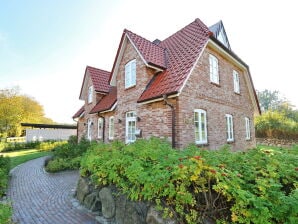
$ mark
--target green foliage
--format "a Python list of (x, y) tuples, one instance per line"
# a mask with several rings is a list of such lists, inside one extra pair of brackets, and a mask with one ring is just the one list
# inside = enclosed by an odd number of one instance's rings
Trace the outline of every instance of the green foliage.
[(78, 144), (75, 137), (71, 137), (68, 141), (68, 143), (64, 144), (58, 146), (53, 149), (53, 159), (49, 161), (47, 165), (46, 166), (46, 171), (51, 172), (56, 172), (64, 170), (72, 170), (79, 169), (80, 167), (80, 163), (81, 157), (86, 151), (91, 144), (96, 144), (94, 143), (89, 143), (91, 142), (83, 138)]
[(64, 141), (58, 141), (49, 140), (41, 142), (39, 141), (34, 141), (23, 143), (16, 143), (18, 142), (10, 143), (0, 142), (0, 152), (6, 152), (22, 150), (27, 149), (38, 149), (42, 151), (49, 151), (54, 149), (55, 147), (66, 144), (68, 142)]
[(297, 147), (290, 150), (270, 149), (253, 149), (247, 152), (232, 152), (226, 147), (218, 151), (202, 150), (192, 145), (181, 151), (173, 150), (167, 142), (153, 138), (149, 140), (139, 140), (132, 144), (126, 146), (122, 143), (116, 142), (109, 144), (92, 144), (83, 157), (81, 163), (81, 175), (90, 176), (96, 185), (107, 185), (114, 184), (133, 200), (147, 200), (155, 202), (159, 208), (165, 207), (164, 212), (165, 216), (177, 218), (180, 223), (200, 223), (207, 217), (223, 223), (231, 222), (244, 223), (297, 223), (298, 209), (297, 191), (298, 183), (298, 162)]
[(76, 157), (76, 158), (69, 159), (61, 158), (57, 158), (49, 161), (45, 169), (46, 169), (47, 172), (56, 172), (66, 170), (75, 170), (79, 169), (80, 165), (80, 161), (81, 159), (80, 157)]
[(11, 219), (12, 213), (12, 209), (11, 205), (0, 202), (0, 223), (3, 224), (10, 224), (12, 223)]
[(255, 119), (256, 136), (261, 137), (278, 138), (283, 139), (298, 139), (298, 122), (295, 121), (286, 117), (285, 114), (277, 111), (268, 111), (257, 117)]
[(11, 89), (1, 89), (0, 92), (0, 137), (21, 136), (23, 128), (19, 125), (23, 122), (24, 123), (54, 123), (51, 119), (45, 117), (43, 108), (37, 101), (32, 98), (25, 95), (21, 95), (18, 88), (13, 88)]
[(10, 159), (1, 155), (0, 158), (0, 198), (5, 194), (7, 186), (8, 180), (8, 175), (10, 167)]

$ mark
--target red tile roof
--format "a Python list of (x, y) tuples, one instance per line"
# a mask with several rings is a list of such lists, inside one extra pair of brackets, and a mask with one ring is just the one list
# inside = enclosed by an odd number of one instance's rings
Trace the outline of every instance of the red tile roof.
[(110, 86), (109, 94), (104, 96), (90, 112), (90, 114), (104, 111), (109, 110), (110, 110), (115, 103), (116, 103), (117, 99), (117, 88), (115, 87)]
[(165, 48), (162, 47), (157, 45), (146, 39), (130, 31), (125, 29), (123, 33), (127, 34), (130, 39), (136, 47), (148, 65), (152, 65), (164, 69), (167, 67), (165, 51)]
[(74, 119), (80, 117), (83, 112), (85, 111), (84, 106), (83, 106), (71, 117)]
[(100, 92), (108, 93), (109, 91), (109, 84), (110, 72), (106, 71), (96, 68), (89, 66), (87, 66), (86, 69), (86, 71), (88, 71), (90, 75), (95, 91)]
[(158, 45), (166, 49), (167, 55), (167, 69), (164, 71), (158, 74), (153, 78), (148, 86), (144, 91), (138, 100), (138, 102), (142, 102), (148, 100), (158, 98), (165, 94), (172, 94), (176, 93), (180, 90), (188, 76), (188, 75), (207, 42), (210, 35), (212, 35), (207, 26), (198, 19), (196, 20), (163, 41)]

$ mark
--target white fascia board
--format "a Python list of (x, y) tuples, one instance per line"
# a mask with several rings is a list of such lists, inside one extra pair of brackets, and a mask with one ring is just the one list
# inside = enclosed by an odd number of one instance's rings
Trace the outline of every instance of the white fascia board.
[(117, 101), (116, 101), (111, 108), (111, 109), (99, 112), (101, 114), (113, 111), (116, 107), (117, 105)]
[[(161, 97), (156, 99), (145, 101), (138, 104), (142, 105), (149, 104), (155, 102), (161, 101), (165, 98)], [(175, 94), (167, 96), (167, 98), (174, 98), (178, 96), (180, 94), (178, 93), (176, 94)]]
[(208, 42), (207, 43), (210, 47), (214, 49), (214, 48), (229, 59), (230, 60), (234, 62), (236, 64), (243, 69), (247, 70), (247, 67), (234, 58), (234, 57), (227, 52), (221, 47), (211, 39), (209, 38)]

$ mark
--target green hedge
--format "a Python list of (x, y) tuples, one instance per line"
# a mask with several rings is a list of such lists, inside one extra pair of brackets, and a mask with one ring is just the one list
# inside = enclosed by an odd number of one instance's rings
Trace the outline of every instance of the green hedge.
[(8, 175), (10, 167), (10, 158), (6, 157), (4, 157), (0, 155), (0, 199), (5, 194), (7, 186), (8, 180)]
[(154, 201), (160, 209), (164, 207), (163, 211), (165, 216), (177, 218), (180, 223), (199, 223), (207, 218), (216, 220), (221, 223), (235, 222), (240, 223), (298, 223), (298, 155), (297, 148), (290, 150), (253, 149), (246, 152), (232, 152), (226, 147), (217, 151), (202, 150), (192, 145), (181, 151), (173, 150), (167, 142), (155, 138), (148, 140), (139, 140), (132, 144), (126, 146), (122, 143), (116, 142), (109, 144), (93, 144), (82, 158), (81, 165), (81, 175), (90, 176), (94, 183), (100, 186), (114, 184), (133, 200), (145, 200)]
[(267, 138), (289, 139), (298, 139), (298, 123), (295, 121), (286, 117), (283, 113), (276, 111), (268, 111), (259, 116), (258, 115), (255, 119), (256, 137)]
[(80, 168), (80, 163), (81, 157), (86, 151), (91, 144), (97, 144), (95, 143), (89, 143), (91, 142), (85, 139), (82, 139), (79, 144), (77, 143), (76, 138), (72, 137), (71, 137), (68, 142), (67, 144), (64, 144), (56, 146), (53, 150), (53, 158), (49, 161), (48, 161), (46, 166), (45, 168), (47, 172), (56, 172), (66, 170), (75, 170)]
[(26, 149), (38, 149), (44, 151), (48, 151), (58, 146), (63, 145), (67, 143), (67, 141), (57, 141), (50, 140), (46, 141), (42, 141), (44, 142), (37, 141), (33, 142), (21, 143), (14, 143), (0, 142), (0, 152), (5, 152), (21, 150)]

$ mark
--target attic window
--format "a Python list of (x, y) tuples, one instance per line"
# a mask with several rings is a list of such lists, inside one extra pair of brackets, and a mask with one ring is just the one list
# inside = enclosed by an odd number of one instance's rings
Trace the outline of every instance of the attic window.
[(88, 103), (92, 103), (93, 95), (93, 86), (90, 86), (88, 89)]
[(126, 89), (136, 85), (136, 59), (129, 61), (125, 66), (125, 87)]
[(214, 56), (210, 54), (209, 56), (210, 72), (210, 81), (213, 83), (219, 84), (219, 80), (218, 63), (218, 59)]

